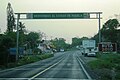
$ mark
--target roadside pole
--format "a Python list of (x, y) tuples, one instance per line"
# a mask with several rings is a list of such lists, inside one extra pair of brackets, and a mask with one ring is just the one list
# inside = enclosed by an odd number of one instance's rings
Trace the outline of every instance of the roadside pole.
[(16, 47), (16, 61), (17, 63), (19, 56), (18, 58), (19, 54), (19, 22), (20, 14), (17, 14), (17, 26), (16, 24), (17, 29), (17, 33), (16, 38), (17, 38)]
[(100, 31), (101, 27), (101, 23), (100, 18), (100, 13), (98, 13), (98, 16), (99, 20), (98, 18), (99, 24), (99, 44), (101, 41), (101, 29)]

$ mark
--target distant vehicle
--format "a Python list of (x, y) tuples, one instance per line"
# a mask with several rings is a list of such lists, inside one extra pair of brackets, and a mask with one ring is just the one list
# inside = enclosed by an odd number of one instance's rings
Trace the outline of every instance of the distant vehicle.
[(94, 56), (95, 58), (96, 54), (95, 52), (89, 52), (89, 54), (88, 52), (86, 56)]
[(85, 56), (87, 56), (87, 55), (90, 51), (90, 49), (86, 48), (84, 48), (84, 50), (82, 54)]
[(60, 52), (64, 52), (64, 49), (60, 49)]
[(57, 50), (56, 49), (52, 49), (53, 52), (57, 52)]
[(77, 49), (79, 49), (79, 46), (76, 46)]

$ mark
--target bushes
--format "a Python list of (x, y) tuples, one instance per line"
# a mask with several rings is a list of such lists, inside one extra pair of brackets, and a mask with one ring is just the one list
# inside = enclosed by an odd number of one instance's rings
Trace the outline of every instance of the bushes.
[(42, 60), (47, 58), (55, 56), (52, 54), (45, 54), (37, 57), (41, 60)]
[(0, 67), (1, 69), (12, 68), (14, 67), (23, 65), (35, 62), (48, 58), (53, 57), (55, 55), (53, 54), (44, 54), (40, 55), (29, 55), (22, 57), (24, 58), (19, 59), (18, 63), (8, 63), (7, 66), (4, 66), (0, 65)]
[(33, 50), (34, 54), (42, 54), (42, 53), (41, 49), (36, 48), (34, 49)]
[(3, 36), (0, 36), (0, 65), (5, 66), (7, 66), (8, 61), (9, 57), (9, 53), (8, 49), (13, 46), (14, 46), (14, 40), (10, 37), (5, 35), (1, 35)]
[(120, 72), (119, 70), (116, 74), (115, 78), (118, 80), (120, 80)]

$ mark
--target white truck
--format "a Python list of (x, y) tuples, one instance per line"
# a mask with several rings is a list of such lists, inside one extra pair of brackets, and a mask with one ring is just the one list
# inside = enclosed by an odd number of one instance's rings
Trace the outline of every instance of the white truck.
[(84, 40), (83, 39), (82, 44), (84, 50), (82, 54), (85, 56), (96, 56), (95, 50), (96, 46), (95, 48), (96, 43), (95, 40)]

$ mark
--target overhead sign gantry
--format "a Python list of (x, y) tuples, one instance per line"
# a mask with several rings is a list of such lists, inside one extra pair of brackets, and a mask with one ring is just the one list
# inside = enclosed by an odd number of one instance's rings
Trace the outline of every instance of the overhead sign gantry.
[(90, 18), (90, 14), (88, 13), (27, 13), (27, 19), (83, 19)]
[(101, 42), (101, 34), (100, 30), (101, 26), (101, 21), (99, 20), (103, 19), (101, 17), (102, 12), (80, 12), (74, 13), (76, 12), (73, 12), (69, 13), (15, 13), (15, 14), (17, 17), (16, 16), (17, 20), (17, 26), (16, 24), (17, 28), (17, 49), (16, 53), (17, 51), (16, 56), (16, 62), (18, 59), (18, 50), (19, 44), (18, 46), (19, 36), (19, 32), (18, 27), (20, 18), (21, 19), (98, 19), (99, 34), (99, 42)]

